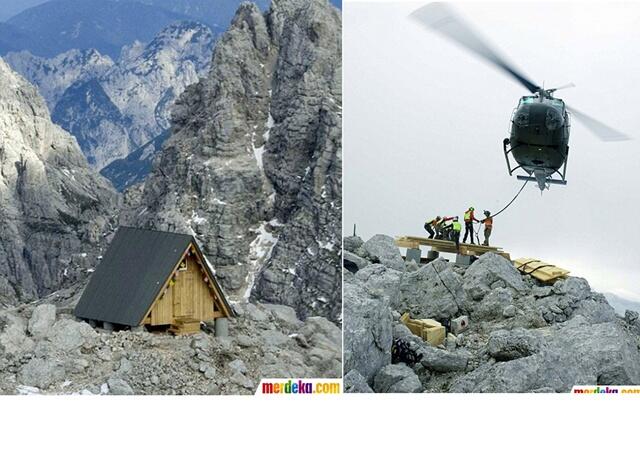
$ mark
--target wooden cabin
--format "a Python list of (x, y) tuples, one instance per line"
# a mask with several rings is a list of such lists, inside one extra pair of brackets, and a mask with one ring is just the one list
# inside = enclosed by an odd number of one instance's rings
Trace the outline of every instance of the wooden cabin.
[(127, 227), (120, 227), (98, 267), (93, 274), (75, 309), (75, 315), (79, 318), (112, 326), (164, 326), (171, 332), (178, 334), (198, 332), (202, 321), (216, 321), (216, 327), (235, 315), (195, 239), (190, 235), (180, 234)]

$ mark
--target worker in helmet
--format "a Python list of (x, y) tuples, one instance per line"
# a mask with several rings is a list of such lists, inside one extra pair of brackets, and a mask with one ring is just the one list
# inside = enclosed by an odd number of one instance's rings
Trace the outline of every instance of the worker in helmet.
[(489, 239), (491, 235), (493, 222), (493, 219), (490, 212), (485, 210), (484, 212), (485, 218), (481, 222), (484, 226), (484, 240), (483, 245), (485, 246), (489, 246)]
[(459, 242), (461, 231), (461, 225), (459, 221), (457, 216), (453, 218), (452, 227), (452, 241), (456, 243), (456, 248), (459, 252)]
[(436, 233), (436, 230), (435, 232), (437, 226), (440, 222), (442, 217), (438, 216), (436, 218), (429, 220), (426, 221), (424, 225), (424, 229), (429, 233), (429, 239), (433, 239)]
[(464, 233), (463, 243), (466, 243), (467, 239), (467, 236), (470, 236), (472, 246), (474, 243), (474, 231), (473, 222), (479, 222), (479, 220), (475, 218), (474, 213), (474, 207), (470, 207), (464, 214), (465, 234)]
[(441, 239), (446, 240), (451, 240), (452, 238), (451, 233), (452, 233), (454, 217), (443, 217), (441, 224)]

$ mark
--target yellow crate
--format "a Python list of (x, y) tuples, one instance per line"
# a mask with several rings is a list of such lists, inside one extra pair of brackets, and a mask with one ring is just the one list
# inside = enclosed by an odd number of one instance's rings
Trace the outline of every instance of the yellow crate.
[(411, 319), (408, 313), (406, 313), (401, 316), (400, 321), (404, 323), (414, 335), (418, 336), (432, 345), (435, 346), (442, 344), (446, 336), (446, 332), (445, 327), (441, 325), (438, 321), (431, 319)]

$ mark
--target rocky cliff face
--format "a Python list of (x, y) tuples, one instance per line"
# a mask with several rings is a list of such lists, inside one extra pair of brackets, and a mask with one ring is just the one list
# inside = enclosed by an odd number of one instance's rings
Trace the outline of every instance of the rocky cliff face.
[(299, 316), (322, 315), (336, 321), (339, 317), (341, 288), (339, 234), (341, 225), (341, 20), (338, 12), (324, 0), (287, 0), (276, 2), (264, 16), (254, 4), (245, 3), (240, 7), (229, 30), (218, 40), (208, 76), (186, 90), (174, 107), (172, 132), (145, 186), (141, 204), (129, 218), (138, 225), (194, 233), (214, 266), (224, 288), (233, 299), (285, 304), (295, 308)]
[[(168, 25), (147, 44), (136, 42), (124, 47), (117, 63), (93, 50), (80, 51), (72, 50), (50, 59), (35, 57), (27, 52), (12, 53), (7, 58), (13, 68), (37, 85), (52, 110), (53, 120), (75, 136), (92, 166), (100, 170), (113, 161), (123, 158), (160, 136), (169, 128), (170, 111), (176, 99), (188, 85), (195, 83), (206, 70), (211, 59), (214, 37), (209, 27), (194, 21), (180, 21)], [(118, 180), (129, 180), (119, 172), (111, 171)], [(133, 166), (146, 171), (149, 165)]]
[[(636, 312), (627, 311), (624, 318), (618, 317), (603, 295), (592, 292), (586, 280), (574, 276), (551, 285), (543, 285), (530, 276), (522, 276), (509, 261), (495, 254), (486, 254), (468, 267), (458, 266), (440, 259), (421, 267), (411, 262), (399, 269), (388, 266), (401, 258), (390, 237), (379, 235), (364, 243), (357, 238), (345, 238), (345, 264), (350, 271), (345, 272), (345, 312), (344, 316), (345, 390), (352, 392), (568, 392), (573, 385), (611, 385), (640, 384), (640, 323)], [(398, 320), (404, 312), (415, 318), (434, 318), (445, 322), (463, 314), (469, 317), (469, 329), (455, 336), (449, 335), (444, 345), (435, 348), (413, 334)]]
[(51, 122), (46, 104), (34, 87), (10, 69), (4, 61), (0, 60), (0, 228), (0, 303), (11, 304), (36, 298), (85, 277), (97, 260), (104, 237), (110, 231), (119, 198), (106, 181), (89, 168), (73, 137)]

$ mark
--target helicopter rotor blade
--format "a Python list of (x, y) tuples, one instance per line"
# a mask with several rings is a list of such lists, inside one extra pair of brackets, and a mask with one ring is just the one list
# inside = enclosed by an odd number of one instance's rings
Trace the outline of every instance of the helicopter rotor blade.
[(566, 106), (570, 112), (576, 118), (595, 135), (603, 141), (621, 141), (630, 140), (630, 137), (579, 111), (571, 107)]
[(445, 3), (435, 2), (422, 7), (411, 13), (410, 17), (425, 27), (432, 30), (436, 31), (493, 64), (504, 71), (523, 85), (532, 93), (536, 93), (540, 90), (540, 86), (532, 82), (517, 70), (495, 51), (490, 47), (486, 41), (457, 15), (454, 10)]
[(575, 87), (575, 84), (573, 83), (569, 83), (567, 84), (546, 90), (547, 92), (552, 93), (556, 91)]

